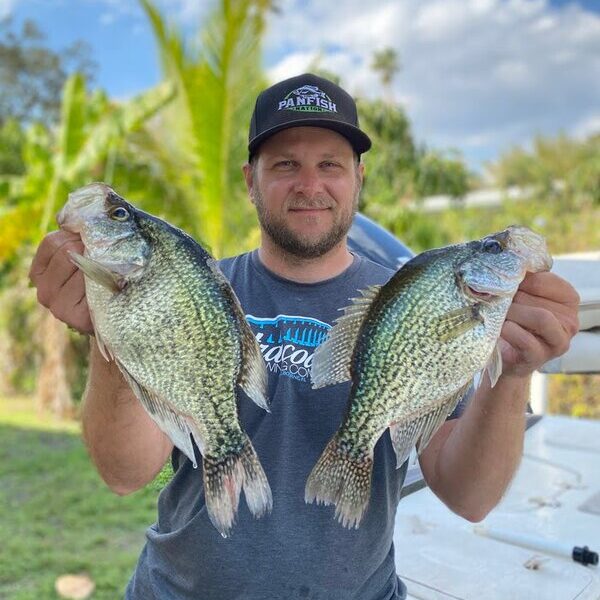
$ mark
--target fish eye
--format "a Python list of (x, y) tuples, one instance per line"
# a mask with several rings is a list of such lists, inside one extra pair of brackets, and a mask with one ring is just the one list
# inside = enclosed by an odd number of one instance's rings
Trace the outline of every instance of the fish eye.
[(129, 212), (123, 207), (118, 207), (114, 208), (110, 213), (110, 218), (115, 219), (113, 220), (123, 221), (127, 220), (129, 217)]
[(503, 248), (500, 242), (494, 239), (487, 238), (483, 242), (482, 248), (485, 252), (493, 254), (497, 254), (502, 252)]

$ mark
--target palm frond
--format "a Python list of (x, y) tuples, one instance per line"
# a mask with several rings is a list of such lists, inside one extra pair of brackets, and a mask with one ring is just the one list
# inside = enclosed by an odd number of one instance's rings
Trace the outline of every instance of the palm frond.
[(105, 159), (110, 148), (116, 141), (122, 139), (137, 128), (173, 99), (175, 90), (171, 82), (166, 81), (123, 104), (112, 109), (89, 133), (81, 150), (72, 162), (66, 165), (61, 177), (71, 183), (88, 176), (97, 164)]

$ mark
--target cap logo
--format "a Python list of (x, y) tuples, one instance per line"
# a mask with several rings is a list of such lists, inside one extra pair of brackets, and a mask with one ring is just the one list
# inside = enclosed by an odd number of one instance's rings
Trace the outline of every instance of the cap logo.
[(288, 93), (286, 97), (279, 102), (278, 106), (278, 110), (287, 110), (317, 112), (337, 112), (336, 104), (322, 91), (317, 86), (309, 85), (304, 85)]

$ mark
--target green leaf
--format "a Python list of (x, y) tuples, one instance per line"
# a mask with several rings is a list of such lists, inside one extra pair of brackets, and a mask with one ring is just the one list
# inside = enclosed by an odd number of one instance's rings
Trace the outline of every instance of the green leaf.
[(76, 182), (80, 180), (89, 180), (93, 170), (101, 161), (105, 160), (112, 145), (120, 143), (129, 134), (139, 128), (141, 124), (153, 116), (173, 98), (175, 93), (174, 85), (167, 81), (137, 96), (131, 100), (110, 110), (88, 134), (86, 141), (81, 150), (73, 160), (66, 165), (60, 177), (69, 182)]
[(206, 240), (218, 256), (222, 254), (228, 238), (239, 238), (239, 232), (229, 228), (227, 214), (233, 215), (232, 222), (241, 227), (238, 217), (248, 213), (240, 167), (246, 159), (246, 134), (254, 101), (263, 84), (260, 66), (260, 45), (264, 24), (264, 15), (271, 3), (247, 0), (233, 1), (221, 0), (207, 21), (200, 35), (201, 45), (196, 53), (187, 48), (180, 32), (167, 24), (149, 0), (140, 0), (153, 27), (159, 48), (164, 75), (177, 84), (178, 94), (176, 101), (163, 113), (164, 125), (161, 136), (171, 156), (176, 157), (182, 174), (179, 186), (190, 213), (196, 216), (190, 227), (193, 234)]

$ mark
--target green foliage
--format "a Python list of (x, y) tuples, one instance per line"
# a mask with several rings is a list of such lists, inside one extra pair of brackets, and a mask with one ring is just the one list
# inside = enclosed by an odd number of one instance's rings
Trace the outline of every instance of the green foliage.
[(19, 31), (15, 31), (10, 20), (0, 21), (0, 126), (7, 120), (13, 119), (21, 123), (30, 123), (35, 120), (50, 126), (58, 120), (60, 109), (60, 92), (69, 74), (73, 72), (80, 72), (90, 81), (96, 70), (96, 65), (90, 58), (89, 44), (79, 40), (68, 48), (58, 52), (49, 48), (45, 43), (46, 37), (32, 20), (26, 20)]
[(550, 376), (549, 397), (549, 411), (554, 414), (565, 414), (577, 417), (600, 419), (600, 404), (598, 400), (598, 391), (600, 387), (600, 375), (567, 375), (559, 374)]
[(7, 400), (0, 398), (0, 506), (0, 534), (3, 540), (0, 550), (0, 597), (16, 600), (37, 600), (41, 598), (55, 598), (54, 581), (58, 576), (68, 573), (87, 572), (96, 583), (95, 600), (121, 598), (144, 541), (144, 529), (155, 520), (156, 491), (148, 487), (127, 497), (118, 497), (109, 491), (94, 469), (78, 434), (78, 427), (71, 423), (58, 423), (45, 416), (43, 420), (33, 413), (31, 400)]
[(360, 208), (373, 217), (385, 220), (381, 223), (389, 227), (396, 218), (403, 218), (397, 208), (405, 210), (409, 200), (435, 194), (447, 194), (461, 198), (468, 190), (470, 185), (468, 170), (459, 156), (455, 153), (448, 156), (440, 152), (416, 147), (411, 131), (408, 119), (403, 109), (396, 104), (379, 100), (359, 99), (357, 103), (361, 126), (373, 141), (372, 149), (365, 155), (366, 177)]
[[(24, 174), (25, 168), (22, 153), (25, 140), (25, 134), (22, 127), (17, 120), (12, 118), (6, 120), (0, 127), (0, 174), (11, 176), (20, 175)], [(2, 190), (0, 187), (0, 198), (3, 194)], [(9, 189), (4, 188), (4, 195)]]
[[(26, 285), (25, 280), (21, 277), (22, 269), (13, 269), (7, 273), (4, 287), (0, 292), (0, 337), (4, 340), (6, 348), (0, 360), (0, 368), (2, 383), (5, 392), (13, 394), (32, 394), (35, 390), (40, 348), (37, 332), (39, 328), (39, 313), (36, 309), (36, 298), (34, 290)], [(26, 256), (19, 256), (19, 262), (26, 260)]]
[(271, 3), (264, 0), (220, 0), (198, 37), (200, 44), (192, 46), (174, 26), (166, 22), (149, 0), (140, 0), (151, 23), (159, 48), (163, 72), (177, 87), (177, 99), (163, 114), (161, 126), (155, 133), (160, 136), (160, 146), (155, 143), (155, 161), (165, 173), (178, 173), (170, 182), (178, 189), (186, 213), (192, 217), (187, 230), (208, 245), (217, 256), (238, 248), (240, 240), (249, 235), (254, 219), (244, 190), (240, 167), (246, 160), (246, 138), (249, 118), (255, 98), (264, 83), (260, 66), (260, 44), (266, 11), (271, 9)]
[(125, 103), (119, 104), (110, 103), (103, 94), (88, 94), (83, 76), (75, 74), (67, 80), (63, 94), (60, 123), (57, 129), (52, 131), (39, 124), (30, 125), (26, 133), (23, 154), (26, 170), (21, 177), (11, 179), (5, 190), (5, 196), (0, 198), (0, 260), (8, 262), (24, 243), (35, 243), (54, 225), (52, 219), (70, 191), (97, 179), (110, 152), (124, 144), (127, 136), (134, 131), (172, 99), (174, 92), (172, 85), (165, 82)]
[(383, 85), (388, 86), (391, 84), (396, 73), (400, 71), (399, 59), (396, 51), (392, 48), (388, 47), (373, 53), (373, 59), (371, 67), (375, 72), (379, 73)]
[(517, 147), (508, 151), (497, 161), (489, 166), (490, 171), (499, 186), (506, 187), (513, 185), (524, 186), (531, 186), (540, 194), (549, 194), (567, 197), (574, 197), (580, 201), (590, 200), (596, 204), (600, 204), (600, 135), (594, 135), (582, 141), (572, 139), (563, 134), (553, 137), (539, 136), (535, 138), (532, 150), (528, 151)]
[[(71, 190), (101, 178), (110, 157), (114, 158), (121, 148), (126, 147), (127, 136), (136, 131), (161, 108), (173, 98), (175, 88), (167, 81), (122, 104), (110, 103), (103, 93), (88, 94), (83, 76), (76, 74), (67, 80), (63, 95), (60, 124), (53, 131), (40, 124), (33, 124), (26, 130), (23, 151), (25, 170), (22, 175), (4, 179), (7, 185), (0, 192), (0, 287), (5, 293), (0, 311), (0, 320), (6, 325), (0, 329), (4, 342), (8, 346), (11, 360), (6, 360), (2, 370), (3, 385), (13, 391), (31, 392), (34, 386), (33, 376), (40, 360), (40, 347), (35, 341), (39, 325), (35, 320), (35, 297), (21, 288), (27, 280), (28, 267), (33, 255), (33, 248), (48, 230), (55, 227), (53, 218)], [(69, 377), (74, 397), (80, 398), (84, 390), (86, 346), (84, 340), (72, 333), (69, 348), (71, 354)], [(134, 182), (145, 187), (139, 179)]]
[(469, 189), (469, 173), (460, 156), (456, 154), (448, 156), (436, 151), (429, 150), (420, 153), (417, 164), (414, 189), (415, 197), (420, 198), (441, 194), (449, 195), (455, 198), (462, 198)]
[(361, 209), (372, 206), (393, 206), (412, 195), (417, 156), (408, 119), (401, 107), (378, 100), (358, 99), (357, 104), (361, 127), (372, 140), (372, 148), (364, 157), (366, 168), (365, 184), (362, 196)]
[(518, 224), (530, 227), (545, 236), (551, 252), (555, 254), (588, 250), (600, 247), (600, 229), (597, 225), (600, 220), (600, 207), (580, 204), (571, 199), (544, 199), (519, 200), (505, 200), (500, 206), (488, 208), (466, 207), (459, 203), (450, 209), (437, 212), (426, 212), (421, 209), (407, 209), (400, 207), (396, 210), (388, 211), (373, 208), (369, 213), (374, 218), (383, 223), (396, 235), (416, 251), (481, 237), (491, 232), (500, 230), (512, 224)]

